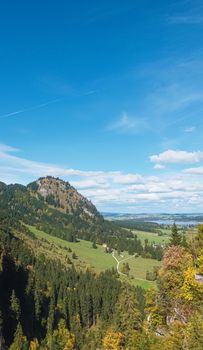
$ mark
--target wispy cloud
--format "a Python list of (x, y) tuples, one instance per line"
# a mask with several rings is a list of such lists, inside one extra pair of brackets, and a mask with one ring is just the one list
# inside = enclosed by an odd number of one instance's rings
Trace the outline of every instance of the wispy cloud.
[[(183, 129), (182, 125), (187, 124), (195, 120), (198, 125), (200, 124), (202, 112), (203, 102), (203, 91), (202, 87), (198, 92), (196, 87), (193, 91), (185, 91), (185, 88), (180, 84), (175, 85), (177, 86), (170, 85), (163, 89), (160, 89), (155, 92), (147, 97), (147, 103), (150, 109), (151, 116), (154, 116), (154, 123), (157, 127), (157, 130), (163, 131), (175, 126), (176, 125)], [(194, 114), (196, 115), (194, 118)], [(191, 130), (194, 131), (194, 129)]]
[[(186, 90), (180, 83), (172, 84), (169, 83), (165, 88), (160, 88), (160, 89), (148, 96), (148, 102), (153, 105), (157, 113), (161, 114), (166, 113), (177, 112), (185, 109), (189, 106), (196, 103), (203, 103), (203, 90), (193, 91)], [(181, 117), (181, 121), (187, 119), (187, 115)], [(173, 117), (174, 123), (175, 121)]]
[(186, 127), (183, 131), (186, 133), (191, 133), (195, 131), (196, 129), (196, 127), (194, 126), (190, 126), (192, 127)]
[(11, 152), (19, 152), (19, 149), (16, 148), (5, 144), (0, 144), (0, 153), (3, 153), (1, 154), (6, 153), (4, 154), (8, 153), (7, 154)]
[(203, 16), (201, 15), (181, 15), (179, 16), (172, 16), (167, 18), (168, 23), (175, 24), (195, 25), (202, 25), (203, 23)]
[(136, 6), (133, 2), (132, 4), (126, 3), (121, 3), (121, 5), (117, 4), (117, 6), (115, 6), (109, 2), (108, 5), (103, 6), (102, 3), (97, 7), (93, 9), (89, 9), (82, 14), (83, 15), (79, 17), (77, 13), (77, 17), (73, 19), (74, 22), (78, 22), (83, 25), (85, 24), (87, 25), (105, 21), (114, 19), (114, 17), (125, 16), (129, 11), (133, 11)]
[(167, 17), (167, 22), (171, 24), (190, 25), (199, 25), (203, 24), (203, 4), (201, 0), (188, 0), (184, 1), (182, 0), (181, 3), (181, 10), (180, 10), (178, 2), (177, 4), (179, 9), (177, 13), (176, 9), (176, 5), (174, 8), (175, 12), (171, 15)]
[(140, 132), (145, 130), (149, 128), (149, 124), (146, 118), (142, 118), (134, 117), (129, 116), (126, 112), (123, 112), (120, 118), (111, 124), (110, 124), (107, 126), (107, 130), (112, 131), (116, 131), (121, 133), (132, 132)]
[(47, 106), (61, 101), (61, 99), (56, 99), (40, 104), (30, 107), (19, 110), (12, 112), (0, 115), (0, 119), (7, 118), (21, 114), (27, 112), (32, 111), (43, 108)]
[(154, 165), (154, 169), (160, 170), (165, 168), (165, 166), (161, 164), (158, 163)]
[(140, 108), (138, 111), (138, 116), (140, 110), (149, 120), (153, 120), (152, 129), (163, 134), (163, 131), (169, 130), (177, 124), (178, 130), (182, 130), (187, 126), (193, 125), (194, 121), (197, 128), (199, 126), (202, 120), (203, 104), (203, 74), (202, 51), (198, 50), (185, 57), (172, 57), (140, 66), (139, 70), (131, 73), (136, 83), (145, 83), (146, 89), (145, 95), (139, 104)]
[(53, 164), (49, 164), (25, 159), (21, 157), (15, 156), (11, 153), (19, 151), (18, 149), (8, 146), (9, 145), (0, 144), (0, 166), (8, 167), (12, 167), (13, 172), (20, 172), (25, 173), (36, 176), (44, 176), (48, 175), (57, 176), (72, 177), (76, 176), (77, 177), (90, 178), (96, 180), (101, 186), (102, 182), (106, 187), (106, 180), (110, 180), (116, 184), (129, 184), (136, 183), (141, 181), (141, 177), (136, 174), (125, 174), (119, 171), (112, 172), (94, 171), (84, 171), (76, 169), (66, 168)]
[(71, 83), (63, 78), (59, 76), (54, 76), (49, 75), (41, 77), (40, 76), (39, 83), (41, 87), (41, 88), (47, 92), (51, 93), (56, 96), (61, 96), (62, 99), (65, 99), (67, 97), (80, 97), (87, 96), (95, 94), (98, 90), (95, 87), (95, 86), (94, 82), (78, 86), (75, 84)]

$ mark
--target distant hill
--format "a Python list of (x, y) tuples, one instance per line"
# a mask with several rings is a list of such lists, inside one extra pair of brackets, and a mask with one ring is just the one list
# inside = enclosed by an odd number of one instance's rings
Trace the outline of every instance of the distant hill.
[(127, 221), (131, 227), (133, 223), (140, 225), (140, 224), (149, 223), (155, 226), (169, 225), (173, 225), (174, 220), (178, 226), (194, 226), (198, 224), (203, 222), (203, 214), (201, 213), (136, 213), (102, 213), (103, 217), (108, 220), (111, 221), (118, 221), (120, 226), (125, 227), (126, 227), (126, 225)]
[(5, 222), (10, 225), (14, 226), (20, 223), (32, 225), (52, 235), (71, 241), (75, 241), (77, 237), (89, 240), (93, 240), (98, 239), (102, 242), (106, 236), (130, 235), (127, 231), (120, 228), (112, 223), (106, 221), (93, 204), (68, 183), (58, 178), (47, 176), (31, 183), (27, 186), (17, 184), (11, 185), (7, 185), (1, 182), (0, 185), (0, 220), (1, 224)]

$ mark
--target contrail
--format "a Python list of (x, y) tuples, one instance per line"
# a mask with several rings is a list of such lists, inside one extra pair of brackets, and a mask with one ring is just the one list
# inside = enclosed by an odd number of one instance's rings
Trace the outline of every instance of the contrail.
[(61, 99), (54, 99), (56, 100), (49, 101), (45, 103), (37, 105), (27, 108), (20, 110), (5, 114), (1, 115), (0, 114), (0, 119), (11, 117), (22, 113), (34, 110), (45, 107), (51, 104), (61, 101)]

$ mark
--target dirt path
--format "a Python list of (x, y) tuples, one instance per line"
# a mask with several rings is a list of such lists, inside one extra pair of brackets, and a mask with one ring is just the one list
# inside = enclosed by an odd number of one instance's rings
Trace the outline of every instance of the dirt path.
[(134, 256), (135, 258), (135, 253), (134, 255), (127, 258), (125, 258), (119, 261), (115, 256), (114, 251), (112, 253), (112, 257), (116, 260), (117, 264), (117, 270), (118, 274), (125, 276), (127, 276), (127, 274), (122, 273), (119, 269), (119, 267), (120, 263), (121, 263), (125, 261), (133, 258)]
[[(119, 261), (115, 256), (114, 251), (112, 253), (112, 257), (116, 260), (117, 264), (117, 270), (118, 274), (125, 276), (129, 277), (127, 276), (129, 275), (122, 273), (119, 269), (119, 267), (120, 263), (121, 263), (127, 260), (131, 259), (137, 255), (135, 253), (134, 255), (127, 258), (125, 258)], [(146, 282), (146, 279), (133, 277), (135, 280), (139, 280), (144, 281)], [(152, 282), (153, 281), (149, 281), (147, 282)]]

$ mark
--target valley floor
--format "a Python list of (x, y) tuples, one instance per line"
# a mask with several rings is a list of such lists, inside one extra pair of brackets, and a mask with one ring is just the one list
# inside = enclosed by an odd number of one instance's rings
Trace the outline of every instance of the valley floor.
[[(65, 264), (73, 262), (76, 268), (83, 270), (88, 268), (98, 273), (99, 273), (108, 269), (115, 268), (119, 273), (119, 278), (130, 283), (131, 284), (141, 286), (146, 289), (150, 287), (156, 287), (156, 282), (146, 280), (146, 271), (152, 272), (154, 266), (160, 266), (162, 262), (152, 259), (147, 259), (130, 255), (124, 251), (120, 257), (115, 250), (112, 254), (106, 253), (104, 247), (97, 245), (97, 249), (92, 248), (92, 243), (88, 241), (82, 240), (76, 243), (63, 240), (39, 230), (32, 226), (29, 226), (29, 230), (37, 237), (36, 244), (39, 246), (32, 249), (38, 249), (38, 253), (43, 253), (53, 259), (58, 258)], [(122, 273), (122, 266), (124, 262), (128, 262), (130, 269), (128, 277)], [(35, 241), (29, 239), (30, 242), (28, 242), (31, 246), (35, 245)], [(73, 259), (73, 252), (75, 253), (77, 259)]]

